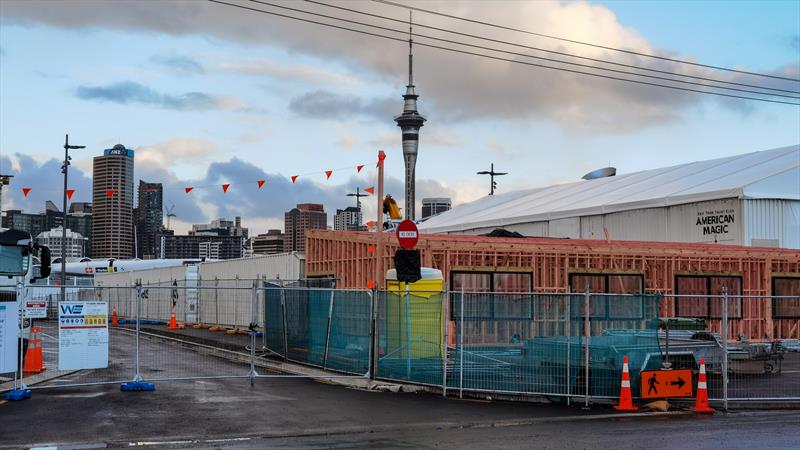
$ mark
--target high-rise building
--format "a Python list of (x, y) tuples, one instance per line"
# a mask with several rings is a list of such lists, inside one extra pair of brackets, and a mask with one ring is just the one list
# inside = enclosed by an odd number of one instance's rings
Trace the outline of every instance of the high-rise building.
[(92, 258), (130, 258), (134, 256), (133, 216), (133, 205), (134, 189), (133, 182), (134, 160), (134, 151), (119, 144), (110, 149), (106, 149), (103, 155), (93, 158), (93, 193)]
[[(63, 225), (63, 214), (57, 206), (51, 201), (46, 201), (44, 212), (38, 213), (27, 213), (20, 210), (8, 210), (2, 218), (2, 227), (10, 229), (15, 229), (28, 232), (35, 237), (42, 233), (53, 229)], [(90, 203), (80, 203), (78, 209), (73, 209), (74, 203), (70, 208), (67, 217), (67, 228), (72, 230), (87, 238), (90, 234), (92, 221), (91, 208)], [(87, 241), (87, 249), (90, 249), (90, 243)]]
[(187, 233), (190, 235), (218, 236), (235, 236), (248, 238), (249, 230), (241, 226), (241, 217), (237, 215), (233, 221), (222, 218), (216, 219), (207, 224), (193, 224), (192, 229)]
[(159, 258), (174, 259), (194, 259), (203, 257), (211, 259), (228, 259), (239, 258), (244, 255), (244, 238), (240, 236), (191, 235), (179, 235), (163, 234), (159, 236)]
[(415, 220), (415, 170), (418, 148), (419, 130), (427, 119), (419, 114), (417, 108), (417, 100), (419, 96), (415, 94), (415, 87), (413, 81), (413, 61), (412, 40), (410, 32), (409, 35), (408, 78), (404, 100), (403, 112), (393, 119), (402, 130), (402, 144), (405, 169), (405, 219)]
[(138, 189), (138, 201), (136, 211), (136, 237), (137, 257), (144, 259), (152, 259), (157, 257), (159, 244), (157, 237), (163, 232), (163, 187), (161, 183), (149, 183), (140, 179)]
[(451, 198), (422, 198), (422, 211), (421, 220), (424, 220), (428, 218), (449, 210), (451, 209)]
[(283, 251), (287, 252), (294, 251), (304, 252), (305, 248), (305, 231), (308, 229), (327, 229), (327, 215), (322, 204), (315, 204), (308, 203), (304, 204), (299, 204), (291, 210), (285, 213), (285, 230)]
[[(73, 231), (67, 228), (66, 233), (65, 254), (68, 259), (82, 258), (86, 255), (87, 239), (79, 233)], [(62, 228), (58, 227), (41, 233), (36, 236), (38, 243), (50, 248), (52, 257), (61, 257)]]
[(337, 209), (334, 219), (334, 230), (357, 231), (367, 230), (362, 224), (362, 214), (361, 210), (355, 207), (348, 207), (344, 209)]
[(253, 254), (267, 255), (281, 253), (283, 249), (284, 234), (278, 229), (271, 229), (265, 234), (260, 234), (252, 238), (251, 239), (251, 246)]

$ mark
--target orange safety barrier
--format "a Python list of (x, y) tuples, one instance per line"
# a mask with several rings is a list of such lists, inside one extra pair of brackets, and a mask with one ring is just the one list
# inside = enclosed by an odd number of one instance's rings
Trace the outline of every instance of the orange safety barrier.
[(41, 326), (37, 327), (32, 327), (31, 334), (32, 332), (32, 337), (29, 341), (29, 346), (26, 354), (23, 369), (24, 374), (37, 374), (45, 371), (46, 370), (43, 365), (43, 354), (41, 344), (41, 339), (39, 336), (41, 332)]
[(697, 386), (696, 405), (692, 410), (699, 413), (713, 414), (716, 409), (711, 408), (708, 401), (707, 382), (706, 368), (705, 366), (704, 357), (701, 357), (700, 365), (700, 369)]
[(619, 405), (614, 406), (614, 409), (621, 411), (638, 411), (637, 407), (633, 405), (630, 380), (628, 356), (624, 356), (623, 363), (623, 368), (621, 380), (620, 396)]

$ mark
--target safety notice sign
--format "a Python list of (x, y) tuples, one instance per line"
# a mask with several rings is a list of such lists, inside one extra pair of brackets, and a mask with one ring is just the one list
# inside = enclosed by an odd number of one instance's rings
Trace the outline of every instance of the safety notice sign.
[(70, 370), (104, 368), (108, 366), (108, 346), (109, 342), (108, 321), (108, 306), (106, 302), (96, 301), (66, 301), (59, 303), (59, 370)]
[(47, 318), (47, 307), (48, 303), (46, 299), (40, 299), (36, 300), (28, 299), (25, 303), (23, 311), (25, 318), (37, 319), (38, 318)]
[(685, 370), (667, 370), (641, 371), (641, 398), (665, 398), (688, 397), (692, 397), (692, 372), (689, 368)]

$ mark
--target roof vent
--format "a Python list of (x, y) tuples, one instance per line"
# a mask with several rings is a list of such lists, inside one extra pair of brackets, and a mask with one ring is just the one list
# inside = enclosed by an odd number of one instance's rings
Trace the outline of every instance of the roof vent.
[(609, 177), (612, 177), (616, 175), (616, 167), (607, 167), (605, 168), (598, 169), (583, 175), (582, 179), (586, 180), (590, 180)]

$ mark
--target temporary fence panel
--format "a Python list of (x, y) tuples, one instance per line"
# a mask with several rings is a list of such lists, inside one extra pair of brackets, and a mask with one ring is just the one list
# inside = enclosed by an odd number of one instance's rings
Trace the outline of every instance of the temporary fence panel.
[[(763, 311), (763, 323), (753, 325), (764, 331), (760, 339), (751, 339), (737, 327), (739, 321), (733, 318), (736, 314), (730, 309), (723, 312), (731, 329), (727, 343), (727, 388), (725, 392), (711, 391), (709, 396), (726, 400), (800, 399), (800, 296), (750, 297), (728, 296), (728, 304), (740, 304), (743, 310), (759, 309)], [(719, 376), (717, 371), (712, 371), (709, 378), (715, 381)], [(793, 338), (775, 339), (776, 335), (784, 337), (793, 335)], [(781, 334), (776, 331), (779, 327), (785, 328)]]
[(571, 305), (569, 295), (546, 295), (523, 293), (455, 293), (451, 294), (450, 316), (454, 333), (452, 361), (448, 360), (448, 387), (459, 391), (468, 390), (492, 391), (518, 395), (523, 394), (550, 395), (563, 398), (576, 393), (582, 349), (576, 320), (570, 320), (569, 309)]
[(375, 329), (376, 343), (376, 376), (380, 378), (415, 382), (425, 384), (441, 386), (444, 374), (443, 367), (445, 354), (444, 329), (444, 312), (446, 295), (440, 291), (431, 292), (417, 291), (410, 292), (380, 291), (377, 295), (377, 312)]
[(339, 290), (319, 288), (285, 288), (269, 284), (263, 288), (264, 316), (264, 345), (269, 353), (280, 356), (288, 360), (357, 375), (365, 375), (369, 371), (371, 350), (372, 292), (363, 290)]

